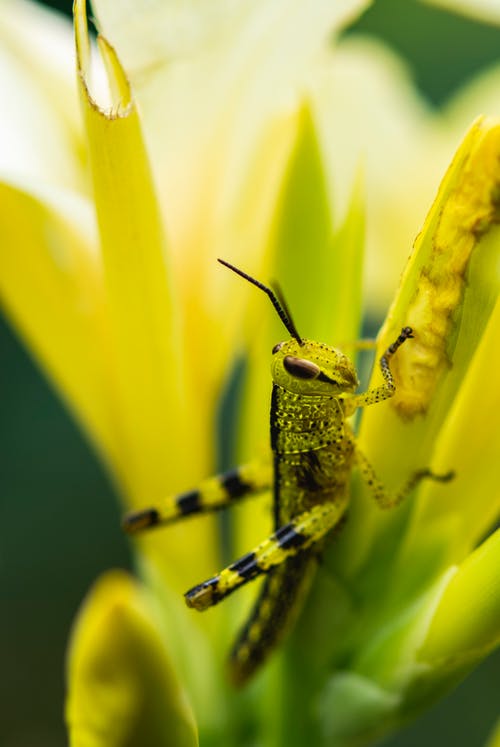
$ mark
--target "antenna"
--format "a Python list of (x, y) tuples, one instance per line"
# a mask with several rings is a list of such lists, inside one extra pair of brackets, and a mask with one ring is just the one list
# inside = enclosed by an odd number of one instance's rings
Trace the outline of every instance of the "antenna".
[(241, 270), (224, 260), (219, 258), (217, 261), (228, 268), (266, 293), (270, 299), (281, 320), (289, 333), (301, 346), (303, 342), (294, 324), (289, 311), (282, 295), (281, 290), (277, 290), (281, 300), (281, 303), (274, 291), (270, 288)]

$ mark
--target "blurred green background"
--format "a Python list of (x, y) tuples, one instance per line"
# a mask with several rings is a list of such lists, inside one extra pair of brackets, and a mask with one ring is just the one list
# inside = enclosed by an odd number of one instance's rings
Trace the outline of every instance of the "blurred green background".
[[(70, 624), (86, 591), (101, 571), (114, 566), (130, 567), (131, 560), (126, 542), (119, 530), (119, 510), (106, 476), (60, 403), (6, 323), (0, 320), (0, 385), (1, 389), (0, 448), (0, 471), (2, 491), (0, 507), (0, 658), (2, 673), (0, 680), (0, 747), (60, 747), (66, 743), (62, 714), (64, 695), (64, 657)], [(411, 0), (378, 0), (351, 32), (380, 36), (407, 60), (419, 90), (437, 108), (472, 74), (500, 59), (500, 30), (445, 13)], [(484, 746), (488, 731), (500, 713), (500, 653), (496, 654), (444, 701), (403, 732), (383, 743), (385, 747), (418, 747), (425, 745)], [(71, 1), (47, 3), (70, 15)]]

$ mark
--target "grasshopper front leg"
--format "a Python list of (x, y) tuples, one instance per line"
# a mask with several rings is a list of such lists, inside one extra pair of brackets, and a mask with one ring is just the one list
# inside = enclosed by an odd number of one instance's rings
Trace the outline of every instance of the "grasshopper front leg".
[(384, 379), (384, 384), (380, 386), (371, 388), (365, 392), (358, 394), (350, 395), (343, 397), (344, 407), (346, 416), (352, 415), (357, 408), (366, 406), (380, 402), (393, 396), (395, 391), (396, 387), (393, 375), (390, 369), (390, 359), (407, 339), (413, 339), (413, 331), (411, 327), (404, 327), (398, 337), (387, 349), (381, 357), (379, 363), (382, 375)]
[[(371, 464), (353, 441), (355, 459), (362, 475), (377, 502), (381, 508), (391, 508), (400, 504), (404, 498), (412, 492), (423, 479), (430, 479), (441, 482), (446, 482), (453, 479), (455, 473), (451, 471), (441, 475), (433, 473), (430, 469), (426, 468), (415, 471), (401, 488), (394, 494), (389, 493), (377, 476)], [(404, 327), (398, 337), (388, 348), (380, 359), (380, 366), (384, 381), (384, 385), (369, 389), (365, 392), (345, 399), (345, 414), (352, 414), (357, 407), (370, 405), (384, 400), (393, 396), (396, 387), (389, 363), (391, 358), (402, 344), (408, 339), (413, 338), (413, 331), (411, 327)]]
[(393, 508), (399, 505), (417, 486), (424, 479), (430, 479), (439, 482), (447, 482), (453, 479), (455, 475), (454, 470), (443, 474), (437, 474), (426, 468), (419, 469), (412, 473), (407, 480), (396, 493), (391, 494), (386, 488), (377, 476), (372, 465), (361, 451), (355, 446), (355, 459), (364, 480), (380, 508), (387, 509)]

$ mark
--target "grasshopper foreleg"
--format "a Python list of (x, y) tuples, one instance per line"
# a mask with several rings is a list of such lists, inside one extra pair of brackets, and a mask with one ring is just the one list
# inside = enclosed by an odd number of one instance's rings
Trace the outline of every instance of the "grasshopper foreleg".
[(417, 486), (424, 479), (429, 479), (440, 482), (449, 482), (456, 474), (452, 471), (442, 474), (437, 474), (426, 468), (420, 469), (411, 474), (409, 478), (396, 493), (392, 494), (387, 490), (376, 474), (372, 465), (361, 451), (355, 447), (355, 459), (362, 476), (379, 506), (384, 509), (388, 509), (398, 506)]

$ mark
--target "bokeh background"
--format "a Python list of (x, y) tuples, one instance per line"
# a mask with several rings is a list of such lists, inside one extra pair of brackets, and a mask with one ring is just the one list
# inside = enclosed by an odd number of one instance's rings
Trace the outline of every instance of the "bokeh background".
[[(71, 622), (86, 591), (99, 573), (111, 567), (131, 568), (131, 559), (127, 543), (119, 529), (120, 510), (105, 475), (78, 430), (5, 321), (0, 319), (0, 670), (0, 747), (61, 747), (66, 744), (63, 722), (64, 680), (64, 656)], [(438, 109), (470, 75), (500, 60), (500, 29), (446, 13), (412, 0), (378, 0), (350, 33), (367, 34), (381, 38), (406, 59), (419, 91)], [(415, 747), (452, 744), (456, 747), (481, 747), (500, 712), (500, 653), (495, 654), (445, 700), (396, 737), (383, 741), (383, 747)], [(48, 3), (70, 16), (71, 0)]]

